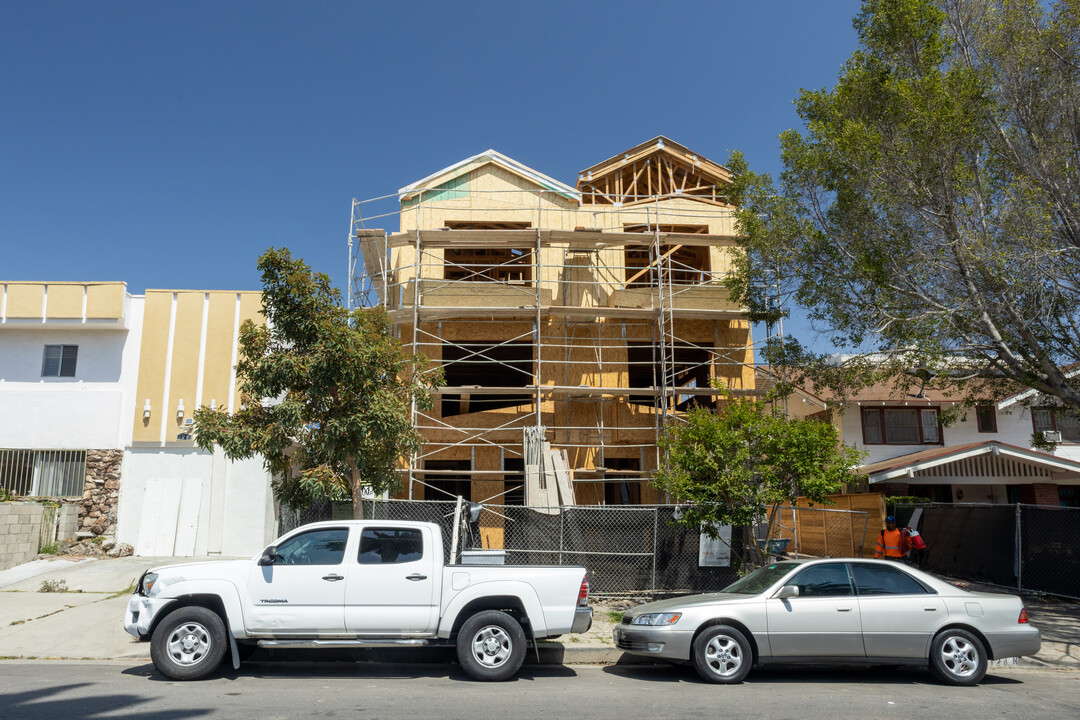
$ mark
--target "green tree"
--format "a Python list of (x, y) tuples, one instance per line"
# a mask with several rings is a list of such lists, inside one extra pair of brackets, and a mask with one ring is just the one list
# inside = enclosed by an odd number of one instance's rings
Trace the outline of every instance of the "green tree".
[(661, 441), (666, 463), (656, 474), (655, 485), (685, 507), (680, 522), (690, 528), (703, 524), (707, 531), (723, 524), (746, 528), (748, 545), (756, 552), (758, 548), (749, 535), (753, 525), (769, 517), (770, 521), (778, 506), (792, 503), (801, 495), (815, 503), (828, 504), (827, 495), (838, 492), (845, 483), (858, 481), (855, 471), (863, 455), (853, 447), (840, 444), (837, 428), (831, 423), (815, 419), (788, 419), (771, 395), (764, 398), (738, 398), (728, 395), (719, 410), (697, 407), (686, 412), (685, 421), (669, 425)]
[(261, 456), (272, 475), (276, 497), (291, 507), (301, 507), (321, 498), (343, 500), (352, 497), (355, 517), (362, 517), (361, 491), (369, 486), (376, 494), (400, 488), (395, 467), (400, 458), (418, 450), (421, 440), (412, 425), (412, 403), (425, 410), (431, 406), (429, 392), (442, 380), (438, 370), (428, 371), (425, 356), (406, 353), (394, 335), (387, 313), (381, 308), (348, 311), (340, 306), (340, 297), (325, 274), (312, 272), (302, 259), (294, 259), (287, 249), (270, 249), (258, 259), (263, 282), (262, 309), (266, 324), (244, 323), (240, 328), (237, 372), (243, 404), (236, 413), (202, 407), (195, 412), (196, 444), (208, 450), (218, 445), (231, 460)]
[(832, 367), (791, 338), (766, 350), (769, 361), (798, 370), (809, 367), (811, 378), (838, 391), (905, 371), (911, 382), (963, 383), (974, 394), (999, 397), (1021, 386), (1032, 387), (1074, 409), (1080, 409), (1080, 385), (1061, 368), (1080, 359), (1080, 9), (1074, 0), (1048, 5), (1038, 0), (866, 0), (854, 23), (860, 43), (831, 90), (802, 91), (796, 105), (806, 131), (789, 131), (780, 136), (784, 169), (778, 181), (751, 171), (737, 152), (730, 163), (737, 176), (731, 191), (746, 252), (733, 287), (759, 321), (775, 318), (777, 306), (760, 290), (771, 281), (791, 301), (809, 310), (812, 321), (840, 347), (860, 348), (862, 359), (846, 368)]

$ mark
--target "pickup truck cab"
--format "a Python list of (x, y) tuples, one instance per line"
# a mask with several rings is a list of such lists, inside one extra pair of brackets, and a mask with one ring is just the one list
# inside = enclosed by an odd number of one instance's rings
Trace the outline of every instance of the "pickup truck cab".
[(462, 668), (477, 680), (502, 680), (512, 677), (523, 663), (527, 642), (590, 629), (593, 611), (588, 605), (588, 579), (583, 567), (544, 566), (446, 565), (441, 530), (435, 523), (351, 519), (307, 524), (279, 538), (259, 556), (248, 560), (198, 562), (152, 568), (143, 574), (125, 612), (124, 629), (137, 638), (151, 641), (151, 656), (156, 669), (172, 679), (195, 680), (212, 673), (231, 648), (234, 667), (257, 647), (365, 647), (455, 645)]

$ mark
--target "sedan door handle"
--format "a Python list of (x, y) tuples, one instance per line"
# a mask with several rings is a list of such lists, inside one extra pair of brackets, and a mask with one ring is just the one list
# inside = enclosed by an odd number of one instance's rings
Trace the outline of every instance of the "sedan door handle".
[(418, 581), (427, 579), (427, 576), (421, 574), (415, 573), (405, 577), (407, 580), (414, 581)]
[(851, 612), (853, 608), (847, 607), (840, 607), (836, 609), (839, 612)]
[(343, 580), (344, 576), (339, 575), (335, 574), (329, 574), (321, 578), (328, 581), (336, 581)]

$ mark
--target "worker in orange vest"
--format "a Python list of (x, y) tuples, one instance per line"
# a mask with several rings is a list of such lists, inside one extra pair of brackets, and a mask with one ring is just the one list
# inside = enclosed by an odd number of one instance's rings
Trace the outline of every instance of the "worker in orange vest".
[(875, 551), (875, 558), (905, 562), (911, 549), (911, 545), (906, 533), (897, 528), (895, 516), (887, 516), (886, 521), (886, 528), (880, 532)]

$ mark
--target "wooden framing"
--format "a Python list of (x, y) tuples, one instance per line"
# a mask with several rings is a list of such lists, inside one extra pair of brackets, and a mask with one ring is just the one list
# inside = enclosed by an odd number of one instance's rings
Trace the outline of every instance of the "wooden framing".
[[(724, 402), (708, 381), (718, 378), (737, 395), (754, 394), (753, 341), (745, 309), (732, 302), (723, 282), (736, 247), (731, 209), (718, 197), (716, 186), (731, 181), (728, 170), (661, 136), (582, 172), (575, 197), (566, 187), (501, 155), (489, 162), (483, 154), (440, 172), (401, 191), (401, 231), (373, 238), (369, 229), (355, 232), (365, 264), (379, 270), (362, 299), (385, 306), (404, 344), (447, 368), (458, 362), (471, 365), (449, 374), (459, 379), (434, 393), (434, 409), (414, 412), (414, 424), (424, 437), (424, 448), (401, 469), (407, 497), (424, 497), (423, 478), (471, 478), (472, 499), (480, 501), (507, 492), (523, 475), (523, 430), (539, 426), (553, 449), (565, 453), (580, 503), (604, 503), (606, 482), (634, 483), (634, 499), (647, 504), (662, 500), (649, 483), (660, 461), (657, 441), (666, 423), (676, 421), (688, 405)], [(528, 357), (475, 350), (508, 343), (530, 345)], [(640, 347), (651, 347), (656, 366), (631, 370), (631, 355), (641, 356)], [(531, 369), (531, 377), (520, 384), (507, 372)]]

